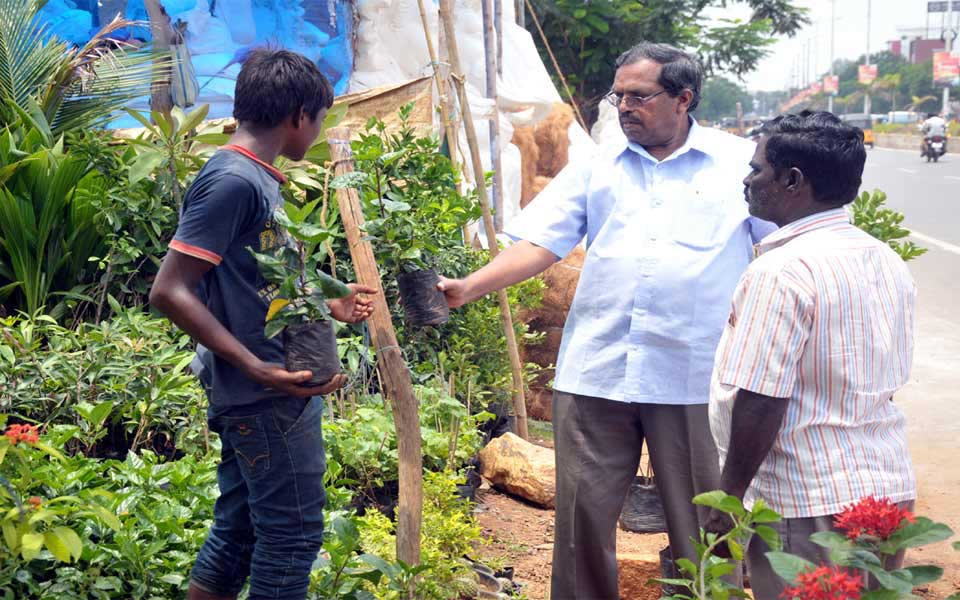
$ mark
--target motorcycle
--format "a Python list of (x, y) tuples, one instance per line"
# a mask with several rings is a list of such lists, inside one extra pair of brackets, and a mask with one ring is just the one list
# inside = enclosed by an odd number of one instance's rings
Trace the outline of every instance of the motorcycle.
[(939, 135), (935, 135), (926, 138), (923, 156), (925, 157), (927, 162), (937, 162), (939, 158), (945, 154), (946, 150), (945, 137)]

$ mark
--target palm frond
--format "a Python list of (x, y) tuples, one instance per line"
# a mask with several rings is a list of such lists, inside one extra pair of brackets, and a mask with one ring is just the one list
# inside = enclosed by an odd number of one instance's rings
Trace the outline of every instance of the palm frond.
[(67, 44), (55, 38), (47, 39), (46, 29), (37, 19), (38, 5), (32, 0), (0, 0), (0, 93), (5, 98), (22, 105), (28, 97), (36, 95), (56, 74), (60, 68), (68, 50)]
[(129, 47), (111, 38), (122, 28), (137, 26), (136, 22), (117, 17), (98, 32), (82, 47), (74, 48), (47, 33), (38, 16), (38, 6), (34, 0), (0, 0), (0, 98), (22, 107), (26, 106), (30, 97), (35, 98), (57, 137), (68, 129), (102, 125), (115, 113), (135, 98), (149, 94), (151, 82), (169, 72), (170, 64), (167, 54)]

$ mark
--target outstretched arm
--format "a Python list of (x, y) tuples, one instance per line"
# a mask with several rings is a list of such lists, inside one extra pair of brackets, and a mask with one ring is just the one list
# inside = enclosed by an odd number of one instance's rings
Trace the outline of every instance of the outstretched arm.
[(516, 284), (540, 273), (560, 259), (551, 251), (527, 241), (520, 241), (501, 252), (493, 261), (463, 279), (450, 279), (441, 277), (437, 287), (445, 293), (450, 308), (456, 308), (482, 297), (494, 291)]

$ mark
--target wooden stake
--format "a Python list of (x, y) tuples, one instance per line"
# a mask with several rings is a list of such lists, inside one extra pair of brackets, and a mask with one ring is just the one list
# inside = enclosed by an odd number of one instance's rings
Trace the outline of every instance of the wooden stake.
[[(337, 198), (351, 255), (359, 283), (377, 288), (373, 312), (368, 321), (372, 340), (377, 352), (377, 364), (385, 395), (390, 399), (398, 440), (399, 468), (399, 499), (397, 525), (397, 557), (409, 565), (419, 564), (422, 514), (422, 468), (421, 437), (417, 400), (414, 394), (410, 375), (399, 347), (371, 244), (363, 239), (362, 228), (364, 221), (359, 195), (355, 189), (337, 189)], [(326, 131), (336, 175), (353, 172), (353, 166), (349, 128), (339, 127)]]
[[(495, 258), (499, 252), (496, 236), (484, 179), (484, 173), (472, 115), (465, 88), (465, 82), (461, 66), (452, 15), (451, 0), (440, 0), (440, 13), (446, 35), (453, 77), (455, 82), (472, 160), (472, 168), (483, 216), (483, 223), (491, 256)], [(512, 321), (510, 306), (506, 291), (502, 289), (497, 292), (504, 332), (512, 369), (513, 383), (513, 402), (517, 426), (517, 434), (524, 439), (528, 438), (523, 378), (517, 343)]]

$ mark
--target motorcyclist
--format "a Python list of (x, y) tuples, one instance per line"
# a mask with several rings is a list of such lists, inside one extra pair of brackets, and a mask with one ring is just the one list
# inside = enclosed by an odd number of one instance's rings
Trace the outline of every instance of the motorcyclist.
[(947, 149), (946, 144), (946, 121), (941, 117), (935, 113), (929, 113), (927, 118), (922, 125), (923, 140), (921, 150), (921, 156), (925, 155), (927, 145), (932, 137), (939, 136), (943, 138), (943, 152), (945, 153)]

